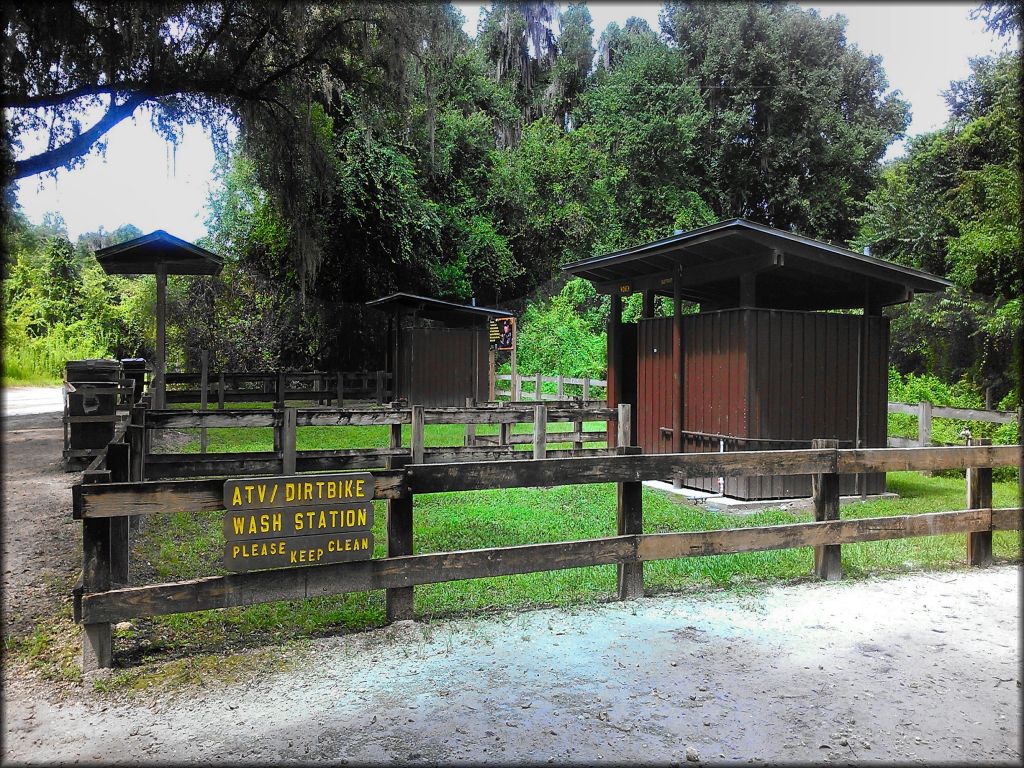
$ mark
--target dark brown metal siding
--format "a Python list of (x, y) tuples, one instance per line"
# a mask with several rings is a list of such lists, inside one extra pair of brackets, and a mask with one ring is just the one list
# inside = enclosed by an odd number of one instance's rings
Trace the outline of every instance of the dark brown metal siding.
[[(683, 318), (684, 382), (684, 431), (747, 437), (748, 422), (747, 385), (748, 368), (745, 339), (746, 335), (743, 312), (727, 311), (690, 315)], [(721, 448), (717, 439), (686, 436), (683, 447), (685, 452), (702, 452), (717, 451)], [(708, 491), (719, 492), (717, 478), (692, 478), (685, 481), (686, 485)], [(723, 489), (728, 496), (744, 492), (745, 478), (727, 478)], [(726, 451), (733, 447), (726, 445)]]
[[(815, 438), (839, 438), (843, 447), (852, 447), (856, 438), (858, 350), (862, 328), (866, 328), (864, 447), (885, 447), (888, 351), (888, 319), (877, 317), (768, 310), (727, 310), (684, 317), (683, 333), (684, 363), (684, 427), (686, 431), (778, 440), (778, 443), (725, 444), (725, 450), (783, 449), (805, 447)], [(668, 452), (670, 443), (660, 438), (657, 427), (671, 425), (673, 402), (659, 393), (671, 393), (671, 365), (653, 355), (652, 349), (671, 339), (670, 319), (642, 321), (638, 360), (639, 382), (638, 403), (639, 433), (645, 452)], [(810, 476), (725, 479), (725, 494), (745, 500), (810, 496)], [(688, 437), (683, 448), (689, 453), (720, 450), (718, 439)], [(717, 478), (690, 478), (685, 485), (717, 493)], [(884, 474), (866, 476), (866, 493), (884, 492)], [(856, 492), (854, 476), (842, 479), (841, 490), (845, 495)]]
[(660, 427), (672, 428), (674, 409), (676, 405), (673, 371), (674, 362), (672, 318), (640, 319), (638, 326), (637, 359), (637, 443), (646, 454), (670, 453), (672, 449), (671, 433), (663, 434)]
[[(864, 447), (884, 447), (886, 443), (886, 416), (888, 348), (888, 319), (881, 317), (864, 318), (852, 315), (761, 310), (745, 310), (749, 316), (748, 354), (751, 374), (749, 382), (750, 437), (797, 441), (801, 443), (750, 446), (781, 449), (802, 447), (815, 438), (838, 438), (842, 447), (853, 447), (856, 436), (858, 348), (862, 326), (867, 330), (867, 352), (865, 370)], [(801, 497), (811, 495), (810, 476), (748, 478), (738, 497), (754, 499)], [(884, 474), (867, 475), (867, 493), (884, 492)], [(843, 477), (840, 491), (845, 494), (855, 493), (855, 477)]]
[[(486, 399), (487, 375), (486, 332), (475, 329), (429, 328), (406, 328), (401, 331), (399, 357), (398, 396), (407, 398), (410, 403), (432, 407), (453, 406), (464, 406), (467, 398), (475, 395), (478, 399)], [(481, 380), (484, 394), (481, 398)]]

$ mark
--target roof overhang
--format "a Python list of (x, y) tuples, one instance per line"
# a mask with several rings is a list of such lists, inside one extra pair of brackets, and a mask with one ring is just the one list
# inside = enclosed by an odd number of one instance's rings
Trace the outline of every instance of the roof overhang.
[(513, 313), (493, 308), (459, 304), (429, 297), (425, 297), (407, 293), (395, 293), (390, 295), (367, 302), (367, 306), (396, 314), (414, 314), (418, 317), (451, 325), (463, 325), (484, 319), (495, 317), (512, 317)]
[(176, 237), (162, 230), (157, 230), (149, 234), (121, 243), (97, 250), (94, 255), (107, 274), (156, 274), (160, 267), (166, 268), (166, 274), (217, 275), (223, 270), (223, 259), (218, 255), (201, 247)]
[(939, 292), (953, 284), (937, 276), (824, 242), (741, 219), (732, 219), (629, 249), (564, 265), (563, 270), (591, 281), (600, 293), (626, 295), (643, 290), (671, 296), (677, 280), (682, 298), (721, 307), (740, 305), (742, 280), (756, 274), (756, 306), (768, 308), (810, 310), (888, 305), (908, 301), (916, 293)]

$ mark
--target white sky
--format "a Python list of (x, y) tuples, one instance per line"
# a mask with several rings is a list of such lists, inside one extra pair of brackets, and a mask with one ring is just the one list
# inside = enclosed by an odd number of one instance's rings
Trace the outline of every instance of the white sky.
[[(58, 172), (56, 183), (51, 176), (36, 176), (18, 181), (17, 199), (28, 218), (38, 224), (47, 210), (61, 213), (73, 240), (81, 233), (103, 227), (109, 231), (129, 222), (146, 232), (159, 228), (191, 241), (206, 233), (203, 223), (214, 158), (209, 139), (199, 126), (188, 127), (175, 150), (151, 130), (147, 113), (139, 111), (133, 120), (126, 120), (108, 132), (106, 157), (90, 156), (80, 169)], [(847, 39), (863, 51), (881, 55), (891, 88), (900, 90), (912, 109), (910, 136), (940, 127), (948, 114), (941, 94), (952, 80), (964, 79), (969, 73), (968, 58), (996, 52), (1005, 46), (1003, 41), (985, 32), (981, 21), (971, 21), (967, 16), (979, 3), (800, 3), (804, 7), (816, 7), (824, 17), (840, 12), (848, 18)], [(657, 31), (660, 2), (589, 2), (596, 40), (612, 20), (622, 25), (629, 16), (641, 16)], [(475, 37), (480, 2), (455, 2), (466, 19), (465, 30)], [(887, 158), (902, 153), (902, 142), (890, 148)]]

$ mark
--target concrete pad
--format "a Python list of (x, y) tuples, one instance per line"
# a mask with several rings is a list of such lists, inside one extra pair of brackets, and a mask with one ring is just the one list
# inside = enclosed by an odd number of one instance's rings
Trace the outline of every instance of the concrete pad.
[[(813, 508), (813, 501), (810, 497), (763, 500), (742, 500), (685, 487), (676, 489), (671, 482), (657, 481), (644, 481), (644, 486), (682, 497), (691, 503), (716, 511), (739, 514), (749, 514), (768, 509), (804, 510)], [(882, 499), (897, 499), (899, 494), (887, 492), (882, 494), (864, 496), (854, 495), (840, 497), (840, 505)]]

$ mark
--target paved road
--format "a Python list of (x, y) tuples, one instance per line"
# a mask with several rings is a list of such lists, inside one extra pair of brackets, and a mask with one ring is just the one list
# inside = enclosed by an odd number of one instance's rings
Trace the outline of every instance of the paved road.
[(2, 399), (3, 416), (51, 413), (63, 411), (63, 398), (61, 386), (53, 387), (24, 387), (2, 388)]

